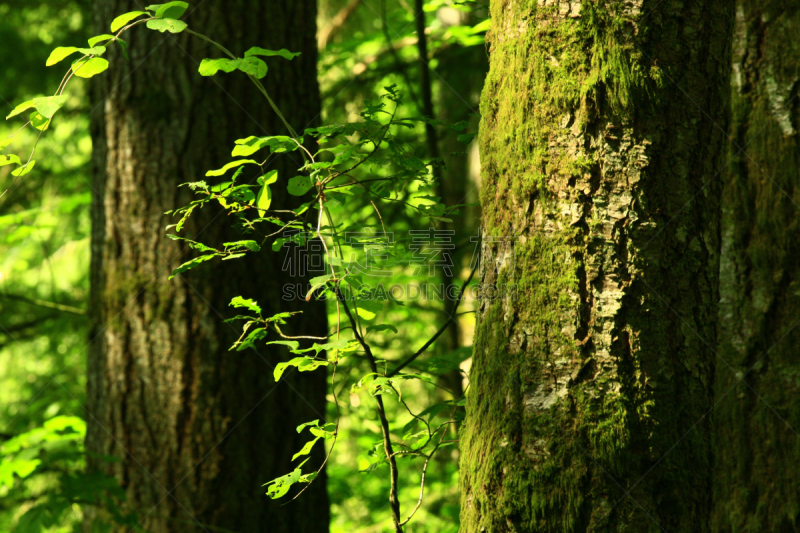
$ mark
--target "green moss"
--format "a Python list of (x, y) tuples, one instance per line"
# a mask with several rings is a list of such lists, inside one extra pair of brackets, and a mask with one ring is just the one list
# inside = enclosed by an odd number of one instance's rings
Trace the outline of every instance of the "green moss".
[[(607, 147), (604, 143), (629, 144), (645, 154), (655, 135), (638, 137), (632, 125), (639, 112), (646, 115), (664, 104), (663, 72), (640, 51), (650, 27), (639, 22), (644, 13), (631, 8), (631, 2), (583, 0), (579, 14), (562, 15), (566, 2), (541, 7), (539, 0), (492, 2), (491, 68), (482, 97), (481, 147), (483, 224), (487, 235), (520, 237), (514, 248), (513, 265), (499, 266), (484, 257), (484, 283), (513, 283), (518, 289), (519, 300), (486, 302), (477, 326), (466, 429), (462, 438), (463, 532), (494, 532), (659, 531), (649, 516), (664, 516), (669, 530), (688, 530), (705, 519), (695, 516), (709, 487), (690, 481), (690, 469), (709, 470), (704, 452), (709, 446), (704, 428), (681, 439), (679, 418), (701, 412), (708, 394), (693, 379), (710, 383), (706, 349), (696, 340), (674, 339), (683, 326), (663, 318), (670, 311), (650, 291), (633, 294), (630, 270), (645, 271), (650, 282), (666, 267), (690, 280), (714, 266), (707, 255), (677, 252), (658, 242), (649, 254), (640, 253), (627, 239), (649, 242), (652, 234), (633, 233), (634, 217), (662, 201), (652, 189), (645, 190), (632, 168), (649, 165), (649, 158)], [(713, 329), (713, 270), (696, 301), (678, 311), (702, 315), (704, 334)], [(625, 298), (612, 294), (600, 304), (593, 301), (593, 290), (602, 295), (602, 284), (625, 286)], [(642, 483), (637, 482), (668, 449), (662, 472)], [(677, 160), (686, 159), (690, 144), (665, 145)], [(627, 214), (609, 213), (613, 209), (634, 211), (632, 196), (641, 197), (641, 212)], [(674, 179), (671, 188), (682, 192), (692, 189)], [(601, 270), (608, 265), (618, 269), (611, 280)], [(599, 342), (605, 343), (602, 361), (597, 355)], [(669, 371), (686, 380), (670, 382)], [(605, 135), (607, 125), (620, 139)], [(590, 269), (599, 286), (591, 286)], [(692, 394), (692, 404), (679, 405)], [(715, 218), (702, 219), (710, 228)], [(666, 177), (656, 172), (652, 182)], [(499, 248), (489, 256), (502, 257)], [(653, 122), (666, 123), (661, 114)]]

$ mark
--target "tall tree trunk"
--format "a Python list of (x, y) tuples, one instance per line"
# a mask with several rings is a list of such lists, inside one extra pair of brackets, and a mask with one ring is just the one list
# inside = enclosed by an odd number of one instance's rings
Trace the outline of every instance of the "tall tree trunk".
[(795, 34), (800, 28), (800, 5), (774, 0), (740, 0), (737, 9), (733, 64), (733, 139), (723, 199), (723, 226), (720, 283), (720, 328), (716, 419), (717, 457), (713, 530), (720, 532), (800, 532), (800, 480), (797, 476), (797, 466), (800, 462), (800, 408), (800, 361), (797, 356), (800, 339), (800, 142), (798, 138), (800, 71), (800, 51)]
[[(92, 272), (92, 342), (88, 372), (88, 451), (122, 458), (121, 462), (92, 464), (117, 476), (128, 494), (126, 508), (140, 514), (142, 527), (154, 532), (199, 531), (213, 526), (236, 532), (325, 532), (329, 529), (325, 477), (319, 478), (297, 501), (285, 506), (267, 499), (262, 484), (291, 470), (290, 457), (308, 440), (294, 432), (298, 423), (324, 418), (326, 385), (324, 371), (292, 377), (276, 386), (271, 369), (288, 354), (276, 348), (228, 352), (240, 326), (222, 322), (232, 314), (228, 302), (236, 295), (257, 299), (267, 316), (288, 308), (305, 312), (291, 323), (306, 334), (325, 335), (326, 314), (322, 304), (282, 301), (280, 281), (283, 256), (268, 251), (237, 260), (208, 263), (168, 282), (170, 271), (193, 255), (188, 249), (165, 237), (164, 226), (174, 222), (163, 213), (188, 203), (194, 196), (178, 184), (204, 179), (205, 172), (228, 163), (234, 140), (250, 135), (287, 134), (284, 127), (248, 79), (241, 73), (222, 74), (212, 79), (198, 76), (199, 60), (221, 54), (185, 33), (176, 36), (136, 28), (129, 36), (131, 62), (112, 52), (111, 69), (95, 89), (102, 111), (93, 125), (96, 194), (93, 207)], [(314, 122), (321, 108), (316, 79), (315, 0), (286, 0), (270, 2), (206, 0), (190, 6), (186, 21), (239, 55), (252, 46), (303, 52), (293, 62), (271, 57), (266, 86), (290, 122), (298, 131)], [(244, 238), (232, 225), (233, 218), (209, 208), (195, 214), (182, 234), (215, 245)], [(131, 0), (95, 2), (96, 33), (105, 33), (114, 16), (142, 7)], [(290, 157), (274, 161), (283, 181), (303, 163)], [(275, 203), (283, 196), (277, 186)]]
[(718, 290), (720, 180), (714, 180), (726, 142), (733, 0), (572, 2), (492, 0), (490, 71), (482, 95), (481, 143), (483, 226), (482, 278), (484, 297), (479, 310), (465, 429), (462, 439), (462, 532), (512, 532), (657, 531), (706, 532), (709, 528), (712, 476), (711, 424)]

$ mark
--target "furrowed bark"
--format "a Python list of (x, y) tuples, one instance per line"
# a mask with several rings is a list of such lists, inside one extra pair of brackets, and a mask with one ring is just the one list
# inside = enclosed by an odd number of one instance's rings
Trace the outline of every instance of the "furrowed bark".
[(800, 409), (796, 408), (800, 390), (800, 362), (797, 356), (800, 333), (800, 147), (798, 137), (800, 70), (800, 51), (795, 34), (800, 28), (800, 7), (773, 0), (763, 1), (741, 0), (737, 3), (732, 82), (732, 140), (725, 177), (720, 285), (720, 331), (715, 410), (716, 454), (713, 531), (729, 533), (790, 532), (800, 529), (800, 481), (796, 475), (800, 457)]
[[(281, 283), (298, 283), (280, 269), (285, 256), (268, 250), (236, 260), (209, 262), (168, 282), (172, 269), (196, 255), (184, 245), (166, 238), (165, 226), (176, 222), (164, 212), (187, 204), (195, 195), (180, 183), (204, 180), (206, 171), (229, 163), (234, 140), (251, 135), (286, 135), (284, 126), (244, 73), (219, 74), (211, 80), (196, 73), (201, 58), (224, 56), (204, 42), (185, 34), (163, 34), (140, 27), (127, 36), (131, 61), (127, 62), (115, 47), (109, 50), (111, 66), (94, 89), (99, 108), (93, 119), (95, 178), (92, 248), (92, 342), (88, 365), (87, 450), (120, 458), (116, 464), (94, 459), (89, 466), (117, 476), (128, 496), (124, 511), (137, 512), (147, 532), (184, 532), (216, 527), (231, 531), (328, 532), (328, 507), (324, 475), (301, 498), (287, 506), (268, 500), (261, 485), (292, 470), (290, 458), (307, 440), (294, 431), (299, 423), (325, 417), (325, 372), (286, 376), (276, 385), (271, 372), (275, 364), (288, 356), (283, 350), (259, 345), (257, 351), (229, 352), (241, 326), (222, 322), (235, 314), (227, 304), (237, 295), (258, 300), (266, 317), (284, 310), (303, 310), (286, 332), (319, 336), (327, 334), (324, 304), (282, 300)], [(316, 76), (315, 1), (307, 0), (271, 2), (206, 0), (191, 5), (185, 18), (190, 27), (208, 35), (239, 55), (252, 46), (303, 52), (293, 61), (270, 57), (267, 88), (291, 124), (299, 131), (315, 122), (320, 106)], [(232, 226), (234, 219), (213, 206), (194, 214), (181, 235), (214, 245), (248, 238)], [(118, 0), (95, 3), (96, 33), (105, 33), (115, 15), (142, 8), (137, 2)], [(273, 188), (276, 206), (286, 195), (284, 183), (303, 162), (298, 156), (275, 160), (281, 181)], [(314, 467), (322, 462), (322, 449), (314, 453)]]

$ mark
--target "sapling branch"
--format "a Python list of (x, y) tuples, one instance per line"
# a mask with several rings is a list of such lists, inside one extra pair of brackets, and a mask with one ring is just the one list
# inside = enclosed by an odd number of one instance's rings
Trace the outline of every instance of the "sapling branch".
[(404, 368), (414, 361), (432, 345), (438, 338), (441, 334), (445, 332), (450, 324), (456, 318), (458, 308), (461, 302), (467, 286), (471, 281), (480, 263), (477, 261), (468, 278), (462, 285), (451, 314), (437, 332), (416, 352), (388, 373), (386, 377), (391, 377), (396, 375)]
[[(384, 451), (390, 466), (390, 505), (396, 533), (402, 533), (402, 528), (400, 516), (400, 505), (398, 495), (398, 470), (391, 439), (389, 423), (386, 414), (381, 394), (376, 394), (377, 409), (381, 425), (383, 437)], [(337, 282), (332, 284), (332, 289), (337, 299), (340, 303), (353, 328), (354, 336), (366, 353), (372, 372), (378, 374), (377, 363), (370, 347), (355, 326), (356, 323)]]

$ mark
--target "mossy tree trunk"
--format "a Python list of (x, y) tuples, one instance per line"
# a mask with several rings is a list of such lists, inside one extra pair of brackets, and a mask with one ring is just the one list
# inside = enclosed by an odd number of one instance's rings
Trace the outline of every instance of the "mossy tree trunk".
[(711, 507), (712, 463), (711, 423), (718, 295), (720, 180), (714, 180), (726, 143), (730, 43), (734, 9), (732, 0), (571, 2), (492, 0), (490, 70), (482, 97), (481, 143), (483, 227), (482, 277), (484, 297), (479, 310), (462, 452), (462, 532), (708, 532)]
[(800, 480), (797, 475), (800, 458), (800, 359), (797, 354), (800, 341), (800, 141), (798, 134), (800, 115), (800, 46), (796, 37), (800, 27), (800, 5), (776, 0), (742, 0), (738, 1), (734, 45), (732, 89), (733, 114), (731, 151), (723, 199), (723, 226), (720, 283), (720, 330), (715, 419), (717, 455), (713, 531), (743, 533), (800, 531)]
[[(196, 254), (166, 237), (165, 226), (175, 222), (163, 212), (188, 204), (194, 194), (178, 184), (206, 179), (205, 172), (228, 163), (234, 140), (251, 135), (287, 134), (284, 127), (245, 75), (234, 73), (203, 79), (196, 71), (202, 57), (221, 57), (219, 52), (184, 33), (176, 36), (141, 29), (136, 27), (128, 37), (130, 62), (112, 49), (112, 67), (95, 88), (99, 108), (93, 125), (95, 177), (92, 277), (92, 342), (88, 372), (88, 451), (121, 458), (117, 464), (94, 460), (92, 466), (116, 475), (128, 495), (126, 510), (136, 512), (147, 532), (212, 531), (328, 532), (328, 511), (325, 479), (321, 476), (299, 500), (287, 506), (268, 500), (261, 485), (292, 470), (289, 459), (306, 441), (294, 431), (298, 423), (324, 418), (326, 385), (324, 372), (289, 376), (277, 386), (271, 374), (275, 364), (289, 355), (276, 347), (229, 353), (241, 325), (222, 322), (234, 314), (228, 304), (235, 295), (258, 300), (266, 317), (284, 309), (305, 311), (289, 330), (317, 336), (326, 334), (326, 316), (323, 304), (281, 301), (281, 282), (297, 283), (281, 274), (283, 254), (264, 252), (234, 261), (210, 262), (168, 282), (170, 271)], [(303, 55), (292, 61), (271, 57), (267, 89), (297, 131), (313, 123), (321, 110), (316, 79), (315, 0), (285, 0), (272, 2), (205, 0), (189, 7), (187, 23), (239, 55), (252, 46), (299, 51)], [(215, 245), (247, 238), (231, 227), (235, 219), (212, 207), (194, 215), (182, 235)], [(142, 8), (136, 1), (118, 0), (95, 3), (96, 33), (105, 33), (115, 15)], [(299, 159), (283, 158), (272, 163), (285, 181), (303, 163)], [(276, 203), (281, 201), (280, 185), (275, 187)]]

